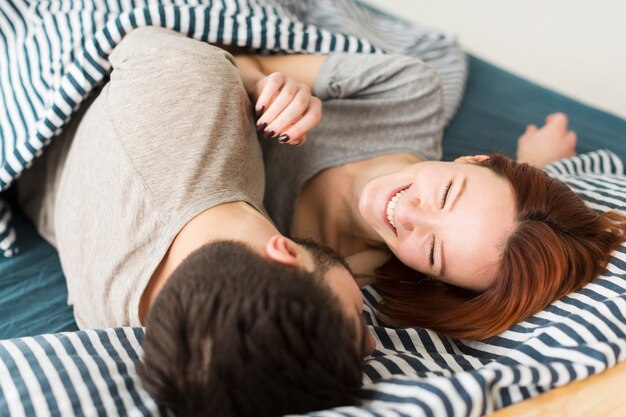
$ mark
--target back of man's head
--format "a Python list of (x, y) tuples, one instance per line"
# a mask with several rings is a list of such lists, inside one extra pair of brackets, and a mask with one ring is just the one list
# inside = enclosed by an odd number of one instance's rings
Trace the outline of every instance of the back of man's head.
[(162, 404), (170, 408), (180, 417), (209, 416), (262, 417), (305, 412), (357, 403), (356, 394), (361, 384), (361, 357), (357, 347), (355, 330), (342, 312), (339, 302), (318, 274), (266, 260), (244, 245), (233, 242), (219, 242), (206, 245), (189, 256), (173, 273), (152, 306), (147, 319), (143, 366), (139, 364), (139, 374), (147, 390)]

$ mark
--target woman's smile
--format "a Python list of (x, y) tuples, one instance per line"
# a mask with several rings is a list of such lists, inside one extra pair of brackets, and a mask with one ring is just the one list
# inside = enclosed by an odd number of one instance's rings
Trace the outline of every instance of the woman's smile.
[(393, 193), (390, 198), (388, 198), (385, 210), (383, 214), (383, 219), (387, 219), (386, 220), (395, 234), (397, 235), (397, 224), (395, 220), (395, 214), (400, 201), (403, 196), (408, 190), (409, 186), (405, 186), (399, 190)]

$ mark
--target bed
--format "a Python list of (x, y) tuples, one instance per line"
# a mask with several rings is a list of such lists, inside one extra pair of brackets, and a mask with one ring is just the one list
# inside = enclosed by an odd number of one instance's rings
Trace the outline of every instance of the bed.
[[(363, 406), (310, 413), (321, 416), (472, 416), (483, 415), (613, 367), (625, 381), (626, 370), (614, 366), (626, 359), (626, 247), (622, 246), (614, 255), (609, 268), (598, 280), (486, 343), (453, 340), (424, 329), (393, 328), (380, 323), (374, 314), (379, 299), (374, 287), (364, 287), (367, 320), (374, 330), (377, 341), (376, 351), (366, 362), (364, 370)], [(134, 370), (134, 362), (140, 359), (143, 328), (124, 328), (78, 331), (66, 301), (67, 292), (58, 258), (53, 248), (41, 239), (12, 203), (10, 188), (2, 195), (11, 208), (21, 254), (0, 261), (0, 416), (95, 415), (168, 415), (143, 390)], [(558, 163), (548, 169), (551, 174), (567, 182), (597, 209), (615, 208), (626, 211), (626, 180), (623, 176), (623, 162), (626, 158), (626, 121), (582, 104), (529, 82), (470, 55), (468, 60), (469, 74), (461, 107), (449, 106), (450, 123), (444, 136), (444, 160), (461, 155), (498, 150), (514, 156), (515, 140), (528, 123), (540, 124), (545, 114), (561, 110), (570, 116), (571, 126), (579, 134), (579, 153), (607, 149)], [(397, 20), (357, 3), (345, 2), (365, 13), (374, 13), (382, 19)], [(303, 10), (292, 10), (287, 3), (286, 11), (302, 18)], [(449, 91), (450, 101), (461, 90), (458, 86)], [(8, 214), (8, 207), (0, 205), (0, 218)], [(181, 1), (161, 3), (199, 3)]]

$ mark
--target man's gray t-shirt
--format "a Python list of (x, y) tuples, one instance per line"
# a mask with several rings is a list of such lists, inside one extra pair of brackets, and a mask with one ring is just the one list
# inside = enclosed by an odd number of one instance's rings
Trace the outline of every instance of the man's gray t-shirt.
[(141, 325), (138, 314), (139, 300), (149, 280), (181, 228), (200, 213), (219, 204), (236, 201), (246, 202), (262, 212), (264, 177), (261, 153), (251, 115), (252, 107), (229, 53), (204, 43), (158, 28), (142, 28), (128, 34), (111, 55), (110, 60), (114, 68), (110, 80), (82, 115), (77, 116), (66, 132), (31, 169), (27, 170), (18, 184), (18, 194), (21, 205), (44, 237), (57, 247), (68, 286), (69, 302), (74, 305), (74, 315), (80, 328), (89, 328)]
[(316, 128), (307, 134), (308, 139), (305, 145), (298, 147), (279, 144), (274, 141), (262, 141), (266, 173), (266, 194), (264, 202), (268, 212), (282, 233), (289, 234), (292, 226), (297, 196), (305, 182), (324, 169), (389, 153), (405, 152), (426, 160), (441, 159), (441, 139), (445, 123), (442, 91), (438, 73), (431, 67), (416, 58), (395, 55), (334, 53), (329, 55), (322, 65), (314, 86), (314, 94), (323, 101), (322, 119)]

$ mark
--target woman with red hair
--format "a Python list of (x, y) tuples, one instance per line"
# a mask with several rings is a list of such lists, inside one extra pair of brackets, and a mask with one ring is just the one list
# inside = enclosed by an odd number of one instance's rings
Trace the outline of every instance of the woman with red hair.
[[(277, 70), (275, 93), (259, 95), (249, 88), (258, 115), (257, 127), (268, 140), (264, 141), (266, 176), (266, 208), (282, 232), (318, 240), (347, 257), (358, 276), (372, 278), (382, 298), (380, 309), (389, 323), (425, 327), (459, 338), (487, 339), (535, 313), (562, 296), (591, 282), (606, 266), (611, 253), (626, 237), (626, 217), (616, 212), (598, 213), (588, 208), (580, 198), (566, 186), (537, 168), (575, 153), (576, 135), (568, 129), (568, 117), (559, 113), (548, 116), (544, 127), (529, 126), (518, 142), (518, 163), (500, 155), (462, 157), (453, 162), (440, 162), (442, 133), (445, 125), (441, 85), (438, 73), (419, 59), (402, 56), (335, 53), (327, 56), (237, 57), (240, 67), (255, 67), (263, 77)], [(303, 144), (305, 130), (282, 122), (296, 106), (297, 91), (309, 88), (322, 103), (322, 117), (316, 127), (307, 133), (307, 145), (293, 148), (282, 143)], [(280, 87), (283, 73), (301, 81), (295, 89)]]
[[(586, 206), (582, 199), (564, 184), (531, 165), (515, 162), (505, 156), (497, 154), (484, 159), (476, 165), (494, 174), (507, 183), (513, 193), (514, 209), (512, 226), (498, 245), (498, 260), (480, 282), (471, 281), (477, 275), (470, 274), (465, 282), (453, 283), (445, 276), (434, 276), (411, 269), (394, 258), (377, 270), (378, 289), (383, 298), (380, 310), (395, 324), (417, 325), (459, 338), (484, 339), (495, 335), (546, 307), (555, 300), (588, 284), (604, 270), (610, 258), (610, 253), (624, 241), (626, 230), (626, 218), (617, 212), (597, 213)], [(488, 248), (482, 248), (487, 256)]]

